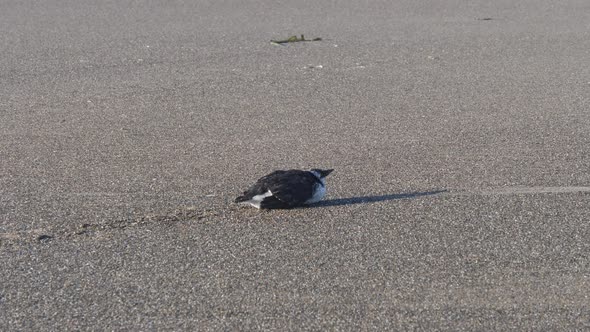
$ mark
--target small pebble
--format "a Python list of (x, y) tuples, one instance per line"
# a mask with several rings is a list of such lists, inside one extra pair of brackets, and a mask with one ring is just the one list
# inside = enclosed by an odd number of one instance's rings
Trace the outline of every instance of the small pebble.
[(48, 234), (45, 234), (38, 236), (37, 239), (39, 242), (46, 242), (54, 238), (52, 237), (54, 236), (46, 235)]

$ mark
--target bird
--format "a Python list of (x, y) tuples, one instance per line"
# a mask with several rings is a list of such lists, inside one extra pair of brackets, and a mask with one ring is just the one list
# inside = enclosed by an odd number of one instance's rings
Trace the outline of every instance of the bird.
[(323, 198), (326, 193), (326, 188), (325, 177), (329, 175), (334, 169), (312, 169), (308, 171), (302, 170), (292, 169), (290, 170), (277, 170), (261, 178), (241, 195), (235, 199), (235, 203), (248, 204), (258, 209), (288, 209), (318, 202)]

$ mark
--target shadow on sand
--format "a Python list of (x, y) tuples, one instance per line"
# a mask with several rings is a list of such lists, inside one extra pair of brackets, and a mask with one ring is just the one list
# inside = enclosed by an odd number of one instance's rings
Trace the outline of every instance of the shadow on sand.
[(320, 207), (337, 206), (369, 203), (378, 202), (401, 199), (407, 199), (419, 197), (424, 196), (428, 196), (435, 195), (447, 192), (447, 190), (435, 190), (437, 191), (420, 192), (404, 193), (383, 195), (371, 196), (354, 197), (334, 199), (325, 200), (309, 206), (310, 207)]

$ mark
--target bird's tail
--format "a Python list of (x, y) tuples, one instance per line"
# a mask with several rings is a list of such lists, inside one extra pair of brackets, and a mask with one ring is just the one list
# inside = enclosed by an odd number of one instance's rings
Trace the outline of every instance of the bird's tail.
[(235, 203), (239, 203), (244, 202), (248, 200), (250, 200), (245, 196), (238, 196), (234, 201)]

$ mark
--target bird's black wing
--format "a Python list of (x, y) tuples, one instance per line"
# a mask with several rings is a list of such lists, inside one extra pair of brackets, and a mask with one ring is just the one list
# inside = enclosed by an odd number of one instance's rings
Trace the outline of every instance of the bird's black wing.
[(280, 178), (283, 174), (287, 172), (287, 171), (278, 170), (271, 173), (261, 178), (254, 184), (245, 191), (244, 190), (243, 194), (235, 199), (236, 203), (247, 201), (253, 198), (254, 196), (259, 195), (266, 193), (269, 189), (268, 184), (273, 182), (274, 179)]
[(286, 174), (287, 174), (293, 171), (291, 170), (292, 171), (278, 170), (264, 176), (257, 181), (257, 184), (263, 184), (274, 180), (279, 179)]
[(313, 195), (313, 188), (319, 180), (312, 174), (305, 171), (291, 170), (268, 177), (264, 182), (265, 186), (271, 191), (274, 197), (283, 202), (291, 206), (296, 206), (301, 205)]
[(262, 209), (288, 209), (293, 207), (295, 207), (282, 201), (273, 195), (273, 196), (266, 197), (262, 202), (261, 200), (260, 207)]

